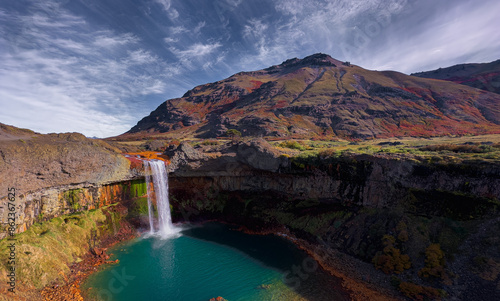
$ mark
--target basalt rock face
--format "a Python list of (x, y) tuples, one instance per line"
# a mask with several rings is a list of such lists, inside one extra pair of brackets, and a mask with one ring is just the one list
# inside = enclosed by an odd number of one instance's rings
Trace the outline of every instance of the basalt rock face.
[(315, 161), (292, 159), (275, 151), (264, 140), (253, 140), (246, 142), (239, 142), (222, 146), (217, 156), (211, 156), (200, 152), (185, 144), (172, 148), (165, 153), (172, 159), (172, 164), (168, 166), (173, 183), (170, 187), (176, 187), (176, 181), (182, 181), (179, 185), (191, 188), (185, 181), (196, 180), (221, 191), (242, 191), (250, 193), (260, 193), (269, 192), (285, 196), (291, 200), (298, 200), (311, 198), (323, 200), (329, 203), (343, 203), (375, 208), (393, 207), (407, 200), (408, 194), (420, 191), (449, 192), (448, 198), (455, 193), (485, 198), (500, 199), (500, 165), (490, 163), (481, 165), (477, 163), (446, 164), (428, 163), (395, 156), (381, 155), (352, 155), (336, 158), (326, 158)]
[[(222, 156), (191, 161), (187, 160), (170, 171), (169, 183), (174, 219), (193, 222), (214, 219), (245, 226), (252, 231), (290, 234), (304, 240), (312, 253), (329, 267), (342, 272), (377, 291), (392, 290), (390, 283), (395, 279), (404, 284), (398, 289), (415, 298), (425, 298), (419, 292), (424, 287), (433, 288), (434, 298), (439, 298), (438, 288), (446, 292), (451, 299), (481, 300), (500, 297), (499, 286), (500, 256), (496, 231), (500, 231), (500, 220), (498, 213), (500, 194), (500, 165), (493, 163), (483, 165), (475, 163), (443, 164), (420, 161), (389, 155), (346, 155), (342, 157), (313, 160), (289, 159), (285, 156), (274, 156), (275, 160), (284, 160), (271, 169), (272, 163), (258, 164), (267, 160), (266, 153), (250, 143), (236, 143), (221, 151)], [(436, 250), (437, 254), (444, 254), (438, 265), (429, 268), (427, 256), (428, 250)], [(248, 162), (237, 160), (237, 151), (246, 147), (252, 150), (252, 159)], [(205, 163), (217, 168), (210, 172), (204, 169)], [(406, 264), (400, 262), (407, 255)], [(415, 291), (401, 289), (410, 287)]]
[[(131, 199), (142, 196), (146, 194), (146, 185), (144, 179), (140, 180), (131, 180), (107, 184), (96, 184), (84, 183), (39, 189), (33, 192), (22, 194), (16, 194), (16, 224), (15, 233), (22, 233), (35, 223), (49, 220), (53, 218), (68, 214), (100, 208), (104, 206), (116, 203), (128, 204)], [(7, 221), (8, 206), (3, 206), (0, 210), (0, 218)], [(8, 235), (2, 226), (0, 233), (0, 240)]]
[(354, 65), (338, 61), (325, 54), (315, 54), (302, 59), (291, 59), (263, 70), (238, 73), (224, 80), (199, 86), (189, 91), (182, 98), (170, 99), (140, 121), (130, 131), (114, 139), (130, 139), (152, 136), (178, 138), (190, 137), (207, 138), (222, 136), (229, 129), (237, 129), (245, 136), (263, 136), (309, 138), (316, 137), (334, 137), (363, 138), (405, 136), (438, 136), (454, 134), (500, 133), (500, 98), (498, 94), (479, 90), (455, 83), (415, 77), (392, 71), (370, 71)]
[[(100, 140), (89, 139), (78, 133), (54, 134), (41, 135), (34, 132), (0, 124), (0, 219), (7, 222), (8, 202), (16, 204), (16, 232), (22, 232), (35, 222), (41, 221), (62, 215), (78, 211), (96, 208), (124, 198), (125, 194), (118, 187), (110, 188), (109, 183), (126, 181), (136, 176), (130, 168), (130, 162), (122, 156), (117, 149)], [(0, 238), (6, 235), (2, 228)], [(8, 193), (16, 193), (10, 195), (9, 201)]]

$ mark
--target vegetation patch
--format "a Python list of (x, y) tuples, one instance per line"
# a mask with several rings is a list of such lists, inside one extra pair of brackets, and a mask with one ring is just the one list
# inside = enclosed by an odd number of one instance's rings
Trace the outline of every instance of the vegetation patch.
[[(15, 235), (17, 255), (17, 266), (18, 278), (24, 283), (39, 289), (47, 285), (56, 279), (63, 279), (70, 271), (69, 266), (86, 254), (89, 249), (88, 243), (91, 237), (91, 232), (97, 230), (97, 237), (101, 237), (107, 233), (114, 230), (120, 218), (107, 212), (108, 207), (66, 215), (54, 218), (46, 222), (33, 224), (26, 232)], [(7, 252), (1, 252), (0, 257), (0, 277), (6, 275)], [(0, 249), (7, 249), (8, 241), (4, 238), (0, 243)]]
[(284, 141), (278, 144), (279, 147), (293, 149), (297, 150), (302, 151), (306, 150), (307, 148), (304, 144), (299, 142), (295, 140), (287, 140), (289, 141)]
[(445, 257), (444, 253), (441, 249), (439, 244), (432, 244), (426, 248), (425, 253), (425, 267), (420, 270), (418, 274), (421, 278), (428, 279), (438, 279), (444, 282), (444, 283), (451, 284), (449, 277), (445, 270)]
[(145, 180), (141, 179), (142, 180), (132, 180), (130, 183), (129, 197), (132, 198), (141, 197), (147, 195), (147, 186)]
[(441, 144), (437, 145), (431, 145), (425, 146), (420, 148), (420, 150), (425, 151), (430, 151), (434, 152), (439, 151), (449, 151), (457, 153), (485, 153), (495, 151), (500, 148), (500, 144), (492, 145), (468, 144), (463, 144), (459, 145), (455, 144)]
[(389, 274), (394, 273), (398, 274), (402, 272), (406, 269), (411, 268), (411, 264), (410, 257), (405, 254), (401, 254), (400, 249), (396, 248), (396, 238), (390, 235), (384, 235), (382, 239), (382, 243), (384, 247), (382, 251), (378, 252), (375, 256), (372, 261), (375, 267), (376, 268), (382, 270), (384, 273)]

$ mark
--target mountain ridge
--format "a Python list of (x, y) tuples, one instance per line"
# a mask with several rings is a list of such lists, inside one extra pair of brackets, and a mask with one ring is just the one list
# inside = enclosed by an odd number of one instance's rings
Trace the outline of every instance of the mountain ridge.
[(465, 85), (476, 88), (495, 93), (500, 94), (500, 59), (489, 63), (475, 63), (459, 64), (452, 66), (429, 71), (419, 72), (411, 74), (413, 76), (445, 80)]
[(326, 54), (317, 53), (302, 59), (294, 58), (262, 70), (237, 73), (220, 81), (198, 86), (186, 92), (181, 98), (169, 99), (140, 121), (132, 129), (116, 138), (127, 139), (147, 136), (212, 138), (224, 135), (228, 129), (237, 129), (244, 136), (266, 136), (286, 138), (339, 137), (354, 139), (367, 139), (400, 136), (416, 136), (420, 137), (450, 135), (500, 133), (500, 95), (470, 88), (459, 84), (416, 77), (393, 71), (371, 71), (349, 63), (339, 61)]

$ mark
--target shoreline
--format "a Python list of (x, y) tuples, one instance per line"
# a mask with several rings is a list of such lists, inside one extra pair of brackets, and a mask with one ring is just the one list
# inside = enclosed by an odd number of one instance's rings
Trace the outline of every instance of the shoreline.
[[(239, 230), (245, 233), (253, 235), (268, 235), (270, 234), (281, 237), (291, 242), (297, 247), (305, 252), (318, 263), (320, 267), (333, 276), (339, 279), (341, 286), (353, 301), (364, 301), (368, 300), (375, 301), (395, 301), (403, 299), (386, 287), (387, 285), (383, 279), (380, 279), (380, 275), (375, 273), (371, 266), (348, 255), (340, 253), (334, 250), (327, 250), (319, 244), (315, 245), (290, 233), (284, 226), (281, 229), (256, 231), (251, 230), (244, 226), (234, 225), (239, 227)], [(349, 259), (349, 265), (345, 264), (345, 260), (335, 257), (344, 257)], [(358, 270), (357, 276), (352, 273), (353, 270)], [(368, 277), (363, 277), (360, 273), (368, 274)]]
[[(251, 230), (245, 226), (212, 219), (197, 223), (202, 224), (213, 222), (235, 226), (237, 230), (250, 235), (273, 235), (281, 237), (291, 242), (297, 247), (305, 252), (319, 264), (325, 271), (338, 279), (342, 288), (351, 300), (358, 301), (373, 300), (371, 301), (401, 300), (394, 293), (384, 288), (387, 284), (374, 273), (366, 268), (368, 264), (350, 257), (348, 266), (342, 258), (349, 255), (337, 253), (333, 250), (327, 250), (319, 244), (315, 245), (292, 234), (284, 227), (257, 231)], [(137, 229), (132, 228), (134, 233), (130, 232), (130, 224), (124, 233), (122, 227), (117, 235), (105, 238), (101, 243), (99, 248), (95, 248), (96, 252), (88, 251), (81, 262), (75, 263), (70, 267), (71, 272), (68, 276), (64, 275), (64, 285), (50, 284), (39, 291), (42, 300), (53, 301), (76, 300), (84, 301), (85, 294), (81, 291), (80, 286), (91, 274), (98, 272), (101, 265), (118, 263), (108, 260), (112, 254), (105, 253), (108, 249), (119, 243), (126, 242), (138, 237)], [(363, 278), (358, 271), (354, 276), (352, 272), (354, 267), (363, 274), (368, 275)]]
[(58, 301), (73, 300), (84, 301), (83, 295), (80, 286), (91, 274), (98, 271), (98, 267), (107, 264), (116, 264), (119, 260), (111, 261), (109, 259), (112, 254), (106, 254), (107, 250), (119, 243), (129, 241), (138, 237), (137, 229), (129, 223), (124, 221), (120, 221), (120, 227), (117, 233), (113, 235), (107, 235), (100, 241), (99, 246), (88, 250), (81, 262), (71, 264), (70, 268), (71, 272), (67, 276), (63, 274), (64, 280), (64, 285), (52, 284), (48, 285), (39, 291), (43, 301)]

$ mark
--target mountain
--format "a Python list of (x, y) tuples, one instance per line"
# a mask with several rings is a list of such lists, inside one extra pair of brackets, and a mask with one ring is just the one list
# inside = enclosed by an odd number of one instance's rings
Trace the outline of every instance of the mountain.
[(440, 79), (450, 81), (461, 84), (491, 92), (500, 94), (500, 60), (488, 63), (474, 64), (461, 64), (446, 68), (440, 68), (435, 70), (411, 74), (411, 75), (426, 78)]
[(224, 80), (195, 87), (180, 98), (167, 100), (130, 130), (115, 139), (137, 139), (151, 136), (177, 138), (193, 137), (206, 138), (221, 136), (229, 129), (239, 130), (243, 136), (267, 136), (297, 138), (321, 137), (325, 138), (340, 137), (362, 139), (381, 137), (408, 136), (437, 136), (453, 134), (473, 134), (500, 133), (500, 95), (472, 88), (451, 82), (415, 77), (392, 71), (372, 71), (334, 59), (326, 54), (315, 54), (302, 59), (295, 58), (263, 70), (238, 73)]

